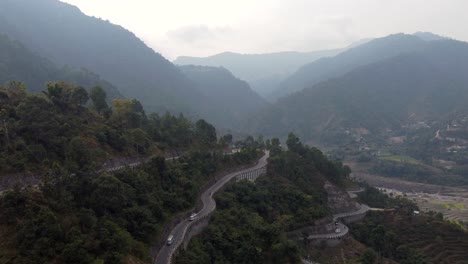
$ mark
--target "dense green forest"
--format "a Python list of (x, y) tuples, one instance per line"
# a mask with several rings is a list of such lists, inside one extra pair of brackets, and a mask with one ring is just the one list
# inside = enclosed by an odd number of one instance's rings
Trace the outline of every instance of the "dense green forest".
[(140, 102), (134, 99), (114, 99), (111, 106), (107, 104), (105, 91), (98, 87), (92, 88), (89, 93), (84, 88), (63, 82), (53, 82), (48, 84), (46, 90), (41, 94), (28, 94), (24, 83), (11, 82), (5, 87), (0, 87), (0, 119), (1, 123), (0, 134), (0, 167), (2, 173), (15, 172), (38, 172), (46, 170), (56, 163), (77, 168), (87, 167), (91, 169), (105, 160), (115, 156), (147, 156), (160, 153), (167, 149), (186, 149), (192, 146), (202, 145), (215, 146), (217, 142), (215, 128), (202, 119), (194, 124), (182, 115), (176, 116), (151, 114), (147, 116)]
[(456, 263), (466, 263), (467, 256), (468, 234), (462, 227), (444, 220), (442, 214), (433, 212), (414, 214), (414, 210), (418, 210), (416, 204), (404, 198), (399, 197), (395, 198), (389, 196), (372, 187), (367, 186), (365, 191), (358, 194), (360, 201), (373, 207), (392, 208), (396, 210), (383, 212), (369, 212), (364, 221), (351, 225), (351, 232), (355, 239), (369, 247), (362, 259), (362, 263), (378, 263), (381, 257), (389, 258), (403, 264)]
[(415, 210), (419, 210), (418, 206), (413, 202), (403, 197), (392, 197), (382, 192), (376, 188), (369, 185), (365, 183), (359, 183), (364, 187), (364, 191), (357, 193), (358, 198), (359, 202), (363, 203), (371, 207), (376, 208), (393, 209), (397, 209), (404, 210), (406, 214), (411, 214)]
[(371, 248), (373, 253), (367, 262), (362, 263), (378, 263), (380, 256), (392, 259), (402, 264), (447, 263), (466, 263), (467, 255), (468, 236), (466, 232), (458, 226), (442, 220), (441, 216), (437, 214), (433, 214), (415, 215), (402, 213), (402, 211), (395, 212), (370, 212), (363, 222), (352, 225), (352, 234), (357, 240)]
[(187, 250), (182, 252), (176, 259), (176, 263), (300, 263), (299, 248), (285, 237), (286, 231), (290, 231), (304, 226), (313, 225), (313, 221), (326, 216), (330, 213), (327, 204), (327, 196), (323, 187), (325, 179), (340, 184), (349, 176), (349, 168), (343, 166), (339, 163), (331, 162), (317, 149), (304, 146), (295, 135), (290, 134), (288, 141), (288, 151), (281, 150), (277, 138), (267, 142), (271, 152), (267, 175), (259, 178), (255, 183), (244, 181), (230, 185), (223, 192), (216, 196), (217, 208), (206, 232), (192, 240)]
[[(1, 123), (0, 136), (0, 163), (3, 173), (28, 171), (42, 175), (42, 183), (37, 187), (17, 186), (12, 190), (5, 190), (0, 197), (0, 231), (2, 239), (0, 246), (0, 262), (8, 263), (121, 263), (130, 255), (145, 260), (149, 257), (148, 246), (157, 240), (162, 227), (173, 214), (187, 210), (194, 206), (198, 193), (216, 174), (224, 170), (253, 162), (259, 155), (257, 148), (262, 144), (251, 137), (237, 143), (243, 147), (241, 152), (225, 156), (221, 150), (232, 142), (232, 136), (226, 135), (218, 141), (215, 128), (202, 119), (194, 123), (182, 116), (152, 114), (147, 116), (140, 103), (134, 99), (114, 99), (111, 106), (107, 104), (105, 91), (99, 87), (92, 88), (89, 93), (83, 88), (63, 82), (51, 82), (42, 94), (29, 94), (23, 83), (11, 82), (5, 87), (0, 88)], [(115, 156), (153, 156), (149, 161), (134, 169), (128, 168), (111, 174), (99, 169), (104, 161)], [(184, 150), (184, 155), (172, 161), (165, 161), (164, 152), (175, 150)]]
[(114, 174), (68, 170), (62, 167), (51, 169), (38, 189), (30, 188), (10, 190), (0, 196), (0, 209), (2, 213), (0, 219), (0, 233), (5, 238), (0, 247), (0, 261), (7, 263), (121, 263), (130, 255), (148, 261), (150, 243), (157, 241), (159, 232), (168, 219), (176, 213), (187, 210), (194, 206), (196, 198), (201, 188), (212, 179), (214, 173), (223, 169), (252, 162), (258, 155), (254, 148), (240, 153), (228, 156), (206, 152), (190, 152), (177, 160), (167, 162), (161, 157), (156, 157), (137, 169), (125, 169)]

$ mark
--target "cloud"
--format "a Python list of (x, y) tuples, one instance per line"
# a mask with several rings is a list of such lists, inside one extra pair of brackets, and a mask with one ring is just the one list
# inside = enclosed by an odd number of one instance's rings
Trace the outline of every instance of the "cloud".
[(401, 32), (412, 33), (418, 31), (428, 31), (462, 40), (468, 40), (468, 32), (461, 25), (468, 24), (466, 13), (468, 1), (464, 0), (443, 1), (439, 0), (326, 0), (258, 0), (254, 1), (242, 0), (233, 1), (229, 0), (136, 0), (132, 1), (100, 0), (62, 0), (79, 6), (85, 13), (106, 19), (123, 26), (134, 32), (154, 49), (170, 59), (180, 55), (206, 56), (225, 51), (248, 53), (258, 53), (291, 50), (309, 51), (342, 47), (362, 38), (382, 37), (389, 34)]
[(219, 38), (228, 35), (233, 32), (232, 28), (230, 26), (214, 27), (210, 27), (206, 25), (190, 25), (174, 29), (176, 30), (171, 30), (166, 33), (167, 38), (171, 40), (188, 44), (192, 44), (197, 42), (212, 41), (217, 38)]

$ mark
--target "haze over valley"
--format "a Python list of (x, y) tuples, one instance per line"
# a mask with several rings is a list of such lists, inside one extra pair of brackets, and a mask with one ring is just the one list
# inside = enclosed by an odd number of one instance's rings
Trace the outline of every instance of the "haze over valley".
[(33, 263), (331, 263), (468, 263), (468, 33), (459, 26), (468, 23), (465, 1), (342, 1), (216, 1), (212, 0), (190, 1), (22, 0), (1, 0), (0, 5), (0, 238), (0, 264)]

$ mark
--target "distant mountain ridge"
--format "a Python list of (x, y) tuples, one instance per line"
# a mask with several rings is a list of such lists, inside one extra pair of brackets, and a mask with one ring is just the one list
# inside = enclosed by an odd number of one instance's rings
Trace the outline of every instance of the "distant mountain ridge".
[(296, 71), (300, 67), (305, 64), (320, 58), (335, 55), (342, 51), (342, 49), (329, 50), (309, 52), (283, 52), (259, 54), (242, 54), (230, 52), (226, 52), (207, 57), (196, 57), (182, 56), (177, 58), (174, 63), (178, 65), (197, 65), (204, 66), (223, 67), (229, 70), (237, 77), (248, 82), (251, 85), (252, 89), (264, 97), (267, 97), (280, 81)]
[(226, 127), (232, 127), (243, 119), (259, 110), (267, 105), (266, 101), (250, 88), (249, 84), (235, 77), (232, 73), (225, 69), (220, 67), (198, 66), (189, 65), (191, 66), (179, 66), (182, 72), (192, 81), (197, 85), (198, 90), (204, 94), (217, 109), (218, 115), (211, 118), (215, 124)]
[(445, 37), (431, 33), (432, 32), (417, 32), (413, 34), (413, 35), (418, 37), (424, 40), (429, 41), (443, 40), (447, 40), (449, 38)]
[(401, 54), (418, 50), (423, 45), (427, 45), (427, 40), (444, 39), (432, 33), (420, 33), (415, 35), (399, 34), (395, 34), (382, 38), (375, 39), (347, 50), (333, 57), (319, 59), (303, 66), (280, 84), (278, 89), (273, 93), (272, 98), (277, 99), (329, 79), (339, 77), (358, 67), (383, 60)]
[[(304, 138), (316, 142), (324, 142), (332, 138), (337, 133), (354, 128), (363, 128), (373, 133), (379, 133), (388, 129), (396, 129), (405, 124), (421, 121), (442, 120), (454, 112), (468, 113), (468, 74), (468, 43), (447, 39), (438, 41), (420, 42), (420, 46), (412, 46), (414, 50), (372, 63), (358, 67), (342, 76), (318, 83), (304, 90), (281, 99), (275, 104), (267, 108), (256, 116), (251, 118), (245, 125), (245, 129), (268, 136), (276, 136), (285, 137), (290, 130)], [(404, 37), (402, 41), (406, 43)]]

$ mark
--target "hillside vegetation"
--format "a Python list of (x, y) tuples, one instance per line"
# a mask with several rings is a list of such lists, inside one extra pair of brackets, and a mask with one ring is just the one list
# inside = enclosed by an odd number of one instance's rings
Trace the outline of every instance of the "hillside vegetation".
[(376, 263), (380, 257), (392, 259), (402, 264), (421, 263), (467, 263), (467, 259), (468, 233), (460, 226), (443, 220), (443, 215), (439, 213), (430, 212), (415, 214), (413, 210), (419, 210), (416, 204), (404, 198), (399, 197), (393, 198), (371, 187), (366, 187), (365, 191), (358, 194), (360, 201), (368, 204), (372, 207), (389, 208), (395, 209), (385, 212), (369, 212), (367, 216), (362, 222), (353, 224), (351, 230), (354, 238), (372, 249), (372, 254), (368, 254), (369, 262), (362, 263)]
[(178, 160), (165, 163), (164, 158), (156, 157), (138, 169), (126, 169), (112, 175), (104, 172), (87, 172), (60, 167), (49, 170), (44, 181), (37, 190), (32, 188), (9, 190), (0, 195), (0, 233), (3, 238), (0, 247), (0, 263), (123, 263), (127, 256), (131, 255), (146, 261), (149, 261), (149, 246), (159, 239), (159, 234), (166, 221), (175, 214), (193, 207), (199, 191), (204, 185), (212, 179), (214, 173), (219, 170), (252, 162), (258, 154), (253, 150), (226, 157), (222, 155), (203, 152), (195, 152), (187, 154)]
[[(41, 175), (42, 180), (37, 187), (15, 185), (14, 190), (2, 190), (0, 197), (0, 237), (0, 263), (123, 263), (129, 255), (146, 261), (149, 257), (149, 246), (157, 241), (164, 224), (173, 216), (194, 206), (199, 191), (214, 178), (214, 174), (224, 170), (253, 162), (258, 156), (258, 143), (250, 139), (238, 143), (244, 148), (241, 152), (226, 156), (220, 150), (229, 143), (230, 136), (223, 137), (218, 145), (215, 127), (203, 120), (193, 123), (182, 116), (177, 117), (167, 114), (161, 117), (155, 114), (147, 116), (140, 103), (134, 99), (113, 99), (112, 109), (107, 105), (105, 92), (99, 87), (92, 88), (90, 94), (83, 88), (62, 82), (50, 83), (44, 93), (36, 95), (27, 93), (23, 84), (14, 82), (0, 89), (0, 109), (2, 125), (0, 131), (0, 173), (12, 173), (29, 171)], [(105, 160), (119, 155), (132, 156), (154, 156), (136, 169), (124, 169), (112, 174), (100, 168)], [(185, 150), (184, 155), (176, 160), (166, 161), (163, 153), (172, 149)], [(89, 97), (91, 101), (90, 107), (86, 107)]]
[[(197, 83), (192, 81), (174, 65), (148, 46), (131, 32), (119, 26), (97, 18), (86, 16), (78, 8), (57, 0), (39, 0), (35, 1), (23, 0), (7, 0), (0, 3), (0, 34), (5, 34), (36, 54), (51, 61), (29, 56), (30, 52), (6, 53), (10, 58), (13, 54), (22, 60), (11, 62), (7, 68), (20, 67), (20, 73), (14, 72), (0, 77), (0, 81), (16, 80), (25, 82), (35, 89), (41, 89), (45, 81), (64, 80), (84, 86), (92, 86), (99, 85), (105, 89), (110, 97), (119, 97), (105, 88), (114, 85), (124, 97), (135, 98), (140, 101), (146, 111), (162, 113), (169, 111), (176, 113), (183, 113), (194, 120), (202, 117), (226, 128), (234, 128), (228, 120), (245, 109), (249, 109), (249, 105), (242, 102), (254, 99), (253, 93), (247, 89), (236, 89), (236, 93), (242, 98), (238, 103), (227, 109), (216, 101), (226, 101), (222, 95), (217, 97), (212, 94), (207, 95)], [(86, 82), (82, 79), (100, 79), (90, 72), (94, 72), (109, 82), (95, 83)], [(59, 70), (54, 69), (52, 63), (59, 65), (69, 65), (70, 67)], [(89, 69), (72, 73), (68, 68)], [(239, 87), (236, 83), (232, 89)]]
[(283, 81), (279, 86), (272, 94), (273, 98), (278, 99), (283, 97), (310, 87), (321, 82), (341, 76), (359, 67), (377, 62), (403, 54), (416, 51), (428, 44), (427, 38), (423, 38), (417, 35), (394, 34), (389, 36), (368, 41), (337, 54), (328, 58), (324, 58), (305, 64)]
[(21, 42), (28, 48), (60, 65), (68, 65), (78, 68), (84, 67), (99, 74), (103, 78), (118, 86), (119, 91), (126, 97), (135, 98), (141, 101), (148, 111), (183, 110), (192, 109), (201, 110), (202, 96), (195, 90), (191, 88), (191, 84), (177, 68), (159, 54), (148, 47), (130, 31), (106, 21), (97, 18), (84, 15), (78, 8), (57, 0), (40, 0), (36, 1), (20, 0), (7, 0), (0, 3), (0, 31)]
[(290, 129), (305, 139), (318, 141), (322, 144), (336, 144), (346, 136), (345, 132), (355, 129), (366, 130), (372, 135), (380, 136), (388, 130), (396, 130), (405, 125), (410, 125), (422, 121), (440, 120), (457, 111), (467, 113), (466, 104), (468, 91), (465, 85), (468, 81), (465, 72), (468, 67), (467, 60), (461, 58), (468, 58), (468, 43), (451, 40), (441, 40), (427, 43), (416, 51), (407, 54), (394, 57), (369, 65), (358, 68), (342, 77), (326, 81), (280, 100), (249, 120), (245, 126), (256, 132), (267, 136), (272, 135), (285, 137)]
[(326, 179), (341, 185), (349, 175), (349, 168), (343, 166), (339, 163), (330, 161), (317, 149), (305, 146), (291, 133), (288, 142), (289, 151), (282, 151), (278, 144), (278, 140), (274, 139), (270, 146), (271, 156), (269, 160), (267, 175), (261, 177), (254, 183), (244, 181), (233, 184), (220, 194), (216, 196), (217, 207), (207, 231), (192, 240), (187, 250), (182, 252), (176, 259), (176, 263), (300, 263), (300, 251), (296, 244), (286, 239), (286, 232), (305, 226), (313, 225), (315, 220), (322, 218), (330, 214), (324, 183)]
[(113, 85), (106, 81), (101, 79), (97, 74), (83, 68), (76, 70), (69, 67), (65, 67), (59, 68), (51, 61), (36, 54), (28, 49), (21, 43), (13, 40), (8, 36), (0, 33), (0, 86), (10, 81), (20, 81), (25, 83), (29, 91), (34, 92), (38, 92), (43, 91), (46, 87), (46, 83), (52, 81), (66, 81), (73, 84), (85, 87), (99, 86), (103, 88), (107, 95), (110, 99), (122, 97), (119, 91)]
[[(169, 114), (161, 116), (154, 114), (147, 116), (139, 101), (132, 99), (113, 99), (112, 108), (106, 103), (106, 93), (99, 87), (95, 87), (88, 93), (84, 88), (63, 82), (48, 83), (46, 91), (41, 94), (29, 94), (23, 83), (13, 82), (4, 88), (0, 88), (0, 109), (2, 125), (0, 131), (0, 161), (2, 173), (31, 171), (36, 172), (49, 169), (54, 163), (65, 164), (79, 168), (86, 167), (90, 169), (104, 160), (114, 156), (126, 156), (147, 155), (160, 153), (163, 148), (186, 148), (194, 144), (216, 144), (216, 132), (214, 127), (202, 120), (194, 124), (182, 116), (176, 117)], [(90, 109), (86, 107), (88, 101), (91, 101)]]

